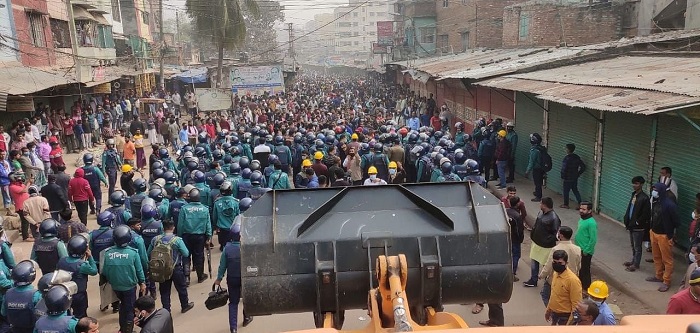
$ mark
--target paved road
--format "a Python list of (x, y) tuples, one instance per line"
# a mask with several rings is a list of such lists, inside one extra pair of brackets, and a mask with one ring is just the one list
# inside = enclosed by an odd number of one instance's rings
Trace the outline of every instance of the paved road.
[[(195, 308), (186, 314), (181, 314), (177, 305), (173, 307), (174, 311), (173, 315), (177, 332), (228, 333), (227, 306), (209, 312), (204, 306), (204, 302), (210, 289), (213, 279), (200, 284), (193, 283), (189, 289), (190, 300), (195, 302)], [(546, 325), (543, 316), (544, 308), (539, 295), (539, 288), (524, 288), (521, 283), (516, 282), (511, 302), (504, 305), (506, 325), (510, 326), (537, 325)], [(258, 333), (291, 331), (314, 328), (312, 313), (276, 315), (258, 317), (246, 328), (241, 328), (239, 332), (253, 332)], [(99, 311), (99, 292), (97, 288), (97, 278), (91, 278), (89, 282), (89, 304), (88, 315), (98, 318), (103, 332), (116, 332), (118, 328), (118, 314), (111, 314), (111, 309), (103, 313)], [(649, 310), (633, 299), (614, 290), (611, 290), (610, 302), (618, 304), (625, 314), (649, 314)], [(472, 305), (447, 305), (444, 310), (460, 315), (471, 327), (479, 327), (478, 321), (487, 319), (487, 308), (479, 315), (471, 314)], [(345, 329), (360, 329), (368, 324), (368, 317), (365, 310), (346, 311)], [(13, 246), (13, 250), (18, 260), (28, 259), (32, 245), (18, 240)], [(529, 264), (522, 258), (518, 276), (523, 280), (529, 277)], [(213, 273), (217, 271), (220, 254), (216, 245), (212, 252)], [(68, 172), (72, 173), (75, 169), (74, 162), (78, 155), (70, 154), (65, 160), (70, 164)], [(94, 215), (90, 215), (88, 227), (92, 229), (97, 227)], [(173, 289), (172, 294), (173, 304), (178, 304), (177, 295)], [(523, 254), (527, 255), (529, 248), (526, 242), (523, 247)], [(103, 196), (106, 205), (106, 187)]]

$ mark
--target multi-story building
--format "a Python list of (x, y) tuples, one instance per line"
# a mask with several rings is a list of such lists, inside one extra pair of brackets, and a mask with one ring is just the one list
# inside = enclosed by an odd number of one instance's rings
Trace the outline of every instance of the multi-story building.
[(10, 0), (0, 0), (0, 36), (3, 38), (0, 38), (0, 62), (13, 62), (19, 60), (18, 45), (16, 38), (12, 6)]
[(638, 36), (645, 36), (654, 33), (677, 30), (700, 28), (700, 0), (685, 0), (681, 1), (673, 0), (646, 0), (642, 1), (631, 1), (626, 4), (629, 7), (627, 11), (632, 17), (628, 23), (629, 27), (629, 35)]
[(358, 0), (350, 0), (349, 5), (340, 7), (334, 10), (334, 18), (338, 19), (335, 23), (335, 54), (347, 57), (352, 57), (355, 59), (366, 59), (370, 54), (372, 50), (372, 44), (377, 42), (377, 21), (392, 21), (389, 1), (383, 0), (364, 3)]
[(295, 44), (297, 57), (300, 62), (315, 64), (320, 64), (324, 63), (328, 56), (333, 55), (335, 51), (335, 26), (331, 23), (334, 19), (334, 14), (330, 13), (315, 14), (313, 20), (308, 21), (304, 26), (303, 32), (305, 36), (299, 39)]
[(394, 59), (404, 59), (408, 57), (419, 57), (436, 55), (436, 29), (437, 25), (436, 6), (436, 0), (400, 0), (394, 3), (394, 21), (398, 22), (395, 31), (399, 36), (399, 40), (395, 42), (393, 56)]
[(50, 27), (47, 4), (47, 0), (11, 0), (12, 15), (14, 19), (17, 45), (18, 50), (22, 64), (26, 66), (43, 67), (56, 65), (56, 59), (55, 54), (52, 50), (54, 43)]

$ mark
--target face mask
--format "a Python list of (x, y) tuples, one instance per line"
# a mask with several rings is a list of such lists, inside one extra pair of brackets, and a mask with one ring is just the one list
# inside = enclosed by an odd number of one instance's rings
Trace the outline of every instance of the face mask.
[(696, 214), (694, 210), (692, 213), (691, 211), (691, 216), (693, 220), (696, 219)]
[(372, 180), (375, 180), (377, 176), (375, 175), (371, 175), (368, 177)]
[(659, 196), (659, 195), (658, 191), (654, 190), (651, 192), (651, 196), (654, 198), (658, 198)]
[(389, 174), (391, 175), (395, 175), (397, 171), (396, 169), (389, 169)]
[(593, 303), (597, 305), (599, 307), (602, 305), (603, 301), (595, 301), (594, 299)]
[(566, 266), (567, 265), (556, 262), (553, 262), (552, 265), (553, 270), (556, 272), (561, 274), (562, 273), (566, 270)]
[(692, 253), (688, 253), (688, 258), (690, 262), (696, 262), (696, 259), (694, 254)]

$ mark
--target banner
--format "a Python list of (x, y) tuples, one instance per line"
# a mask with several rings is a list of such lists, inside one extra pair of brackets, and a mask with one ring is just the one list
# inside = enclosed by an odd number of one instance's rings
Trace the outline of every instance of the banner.
[(112, 84), (111, 82), (107, 82), (107, 83), (100, 84), (93, 87), (93, 93), (108, 94), (112, 92)]
[(280, 92), (284, 92), (284, 80), (281, 66), (276, 65), (274, 66), (262, 66), (240, 67), (235, 67), (231, 69), (230, 79), (233, 93), (240, 96), (249, 95), (261, 95), (267, 92), (270, 94), (276, 94)]
[(32, 97), (28, 97), (8, 96), (6, 104), (6, 112), (34, 112), (35, 110), (34, 102)]
[(393, 40), (394, 36), (393, 31), (393, 21), (376, 21), (377, 29), (377, 41), (380, 46), (393, 46)]
[(388, 47), (386, 46), (381, 45), (378, 43), (373, 43), (372, 46), (372, 53), (375, 54), (388, 54)]
[(195, 94), (197, 98), (198, 106), (200, 111), (212, 111), (227, 110), (231, 108), (232, 104), (232, 96), (231, 92), (227, 89), (205, 88), (195, 88)]

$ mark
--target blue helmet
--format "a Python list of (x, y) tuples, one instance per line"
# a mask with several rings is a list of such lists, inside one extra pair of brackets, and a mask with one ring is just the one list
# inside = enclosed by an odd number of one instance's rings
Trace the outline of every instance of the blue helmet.
[(261, 172), (257, 170), (254, 170), (250, 176), (250, 180), (251, 184), (255, 186), (259, 186), (261, 185), (263, 176)]
[(29, 260), (24, 260), (15, 265), (12, 271), (11, 277), (14, 282), (15, 286), (24, 286), (29, 285), (33, 283), (36, 277), (36, 268), (33, 261)]
[(154, 169), (152, 173), (152, 181), (156, 179), (164, 178), (164, 173), (166, 172), (162, 169)]
[(42, 221), (39, 228), (39, 232), (42, 237), (57, 237), (58, 235), (58, 222), (55, 220), (51, 218)]
[(47, 310), (47, 315), (57, 316), (62, 314), (67, 311), (70, 307), (72, 299), (70, 292), (65, 286), (61, 285), (54, 285), (48, 290), (44, 296), (44, 299)]
[(125, 203), (127, 196), (126, 192), (122, 190), (117, 190), (111, 193), (109, 197), (109, 203), (117, 207), (121, 206)]
[(284, 144), (284, 137), (283, 137), (279, 135), (277, 136), (275, 136), (274, 141), (276, 145), (280, 145)]
[(154, 188), (149, 191), (148, 196), (148, 197), (152, 199), (157, 203), (161, 203), (164, 198), (164, 191), (160, 188)]
[(169, 171), (164, 172), (163, 177), (166, 181), (167, 184), (173, 184), (177, 181), (177, 177), (175, 173), (173, 171), (167, 170)]
[(232, 136), (231, 139), (231, 144), (234, 146), (238, 146), (236, 145), (240, 144), (240, 140), (238, 136)]
[(169, 153), (167, 148), (160, 148), (158, 151), (158, 155), (161, 159), (165, 159), (169, 158)]
[(245, 198), (239, 201), (239, 209), (242, 214), (244, 212), (252, 206), (253, 202), (254, 201), (250, 198)]
[(223, 163), (226, 164), (230, 164), (232, 161), (232, 156), (227, 154), (223, 158)]
[(221, 150), (217, 149), (212, 152), (212, 155), (215, 161), (221, 160), (222, 159), (224, 154), (223, 153)]
[(241, 228), (241, 224), (239, 223), (233, 223), (230, 229), (231, 233), (236, 234), (236, 235), (240, 234)]
[(241, 175), (243, 179), (250, 179), (252, 172), (249, 168), (246, 168), (241, 171)]
[(97, 222), (100, 227), (112, 227), (113, 223), (114, 222), (116, 217), (115, 216), (111, 211), (105, 210), (99, 214), (97, 218)]
[(257, 160), (253, 160), (252, 162), (251, 160), (249, 167), (251, 170), (252, 171), (256, 171), (261, 169), (261, 165), (259, 161)]
[(462, 152), (456, 152), (454, 156), (455, 163), (461, 165), (465, 163), (467, 159), (467, 156)]
[(226, 180), (226, 175), (220, 171), (213, 176), (213, 181), (216, 187), (219, 188)]
[(195, 188), (192, 188), (188, 194), (188, 196), (187, 201), (191, 203), (194, 202), (201, 202), (201, 198), (199, 189)]
[(300, 134), (295, 134), (294, 139), (294, 143), (295, 143), (299, 144), (303, 142), (303, 136)]
[(279, 157), (275, 154), (270, 154), (268, 157), (268, 165), (272, 165), (276, 162), (279, 161)]
[(479, 163), (476, 161), (472, 159), (468, 159), (465, 163), (467, 167), (467, 171), (469, 175), (478, 175), (480, 172), (479, 167)]
[(197, 162), (198, 161), (190, 160), (187, 164), (186, 166), (188, 170), (189, 171), (191, 172), (197, 170), (198, 166), (199, 166)]
[(88, 241), (84, 236), (80, 235), (73, 235), (70, 239), (67, 245), (67, 250), (70, 257), (75, 258), (82, 258), (85, 254), (88, 249)]
[(85, 165), (92, 165), (94, 161), (94, 157), (93, 154), (89, 153), (85, 153), (87, 154), (83, 155), (83, 161)]
[(158, 169), (162, 169), (164, 168), (164, 164), (161, 161), (157, 160), (152, 163), (151, 168), (153, 170)]
[(230, 174), (233, 175), (240, 175), (241, 171), (241, 167), (239, 163), (232, 163), (230, 166)]
[(199, 157), (200, 158), (206, 156), (207, 152), (205, 148), (201, 146), (199, 146), (195, 148), (194, 152), (195, 156)]
[(113, 238), (116, 245), (120, 247), (124, 247), (128, 245), (132, 241), (132, 237), (131, 230), (127, 225), (119, 225), (114, 229), (113, 234)]
[(200, 132), (198, 136), (198, 142), (201, 143), (208, 143), (208, 137), (206, 132)]
[(150, 204), (144, 204), (141, 208), (141, 219), (143, 220), (147, 220), (155, 218), (157, 215), (157, 211), (155, 207)]
[(137, 192), (145, 192), (147, 188), (147, 183), (145, 179), (141, 178), (137, 179), (136, 179), (133, 184), (134, 187)]
[(54, 277), (54, 272), (50, 272), (46, 274), (45, 274), (38, 280), (37, 285), (37, 289), (41, 292), (42, 296), (46, 294), (51, 287), (52, 285), (52, 281)]
[(240, 158), (239, 162), (238, 162), (242, 170), (243, 169), (249, 168), (250, 164), (250, 161), (247, 156), (246, 158), (245, 156)]
[(223, 196), (228, 196), (232, 195), (233, 191), (233, 186), (231, 182), (229, 181), (225, 181), (219, 186), (220, 194)]
[(191, 176), (195, 183), (204, 183), (206, 179), (205, 175), (202, 171), (198, 170), (196, 170), (192, 172)]
[(440, 166), (442, 174), (448, 174), (452, 172), (452, 163), (450, 162), (445, 162)]

